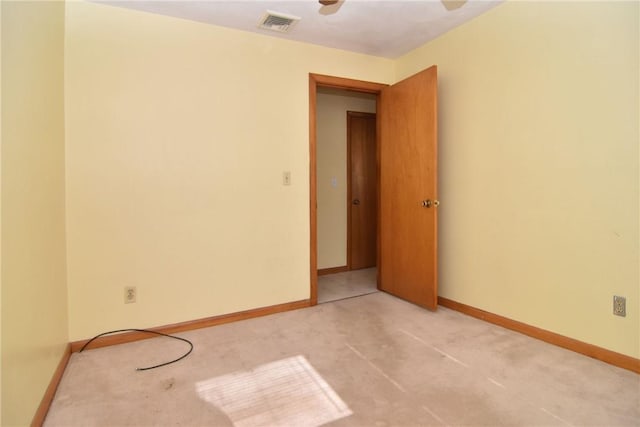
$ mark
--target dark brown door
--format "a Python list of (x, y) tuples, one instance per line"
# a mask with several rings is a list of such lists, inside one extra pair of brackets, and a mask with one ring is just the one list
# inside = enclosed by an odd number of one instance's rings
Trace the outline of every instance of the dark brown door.
[(417, 74), (382, 90), (378, 107), (380, 142), (380, 238), (379, 287), (389, 293), (434, 311), (437, 307), (437, 187), (437, 67), (433, 66)]
[(347, 112), (347, 121), (348, 189), (348, 236), (347, 241), (348, 267), (352, 270), (372, 267), (376, 266), (376, 237), (377, 205), (376, 166), (376, 115), (371, 113)]

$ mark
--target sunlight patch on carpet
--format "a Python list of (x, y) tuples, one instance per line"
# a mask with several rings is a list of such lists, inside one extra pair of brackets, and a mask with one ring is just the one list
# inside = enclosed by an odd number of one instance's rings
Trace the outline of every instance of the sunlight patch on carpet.
[(279, 426), (297, 426), (314, 427), (334, 421), (352, 414), (349, 408), (308, 362), (304, 356), (296, 356), (258, 366), (251, 370), (231, 373), (196, 383), (196, 390), (202, 399), (216, 406), (227, 415), (236, 427)]

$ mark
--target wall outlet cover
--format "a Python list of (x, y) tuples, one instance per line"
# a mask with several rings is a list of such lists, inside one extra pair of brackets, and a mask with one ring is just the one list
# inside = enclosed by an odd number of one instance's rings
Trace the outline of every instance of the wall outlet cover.
[(124, 288), (124, 302), (125, 304), (132, 303), (136, 303), (137, 293), (136, 287), (130, 286)]
[(626, 317), (626, 298), (621, 296), (615, 296), (614, 294), (613, 301), (613, 314), (619, 316)]

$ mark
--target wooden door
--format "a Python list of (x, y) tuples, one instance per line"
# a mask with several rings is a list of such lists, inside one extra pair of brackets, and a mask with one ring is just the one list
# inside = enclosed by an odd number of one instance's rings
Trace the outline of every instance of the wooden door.
[(381, 91), (378, 107), (380, 156), (380, 182), (379, 229), (380, 237), (379, 286), (383, 291), (432, 310), (437, 309), (437, 105), (437, 67), (433, 66), (421, 72)]
[(376, 263), (376, 248), (377, 240), (376, 236), (377, 222), (376, 147), (376, 115), (371, 113), (347, 112), (347, 134), (348, 198), (347, 202), (348, 222), (347, 252), (348, 256), (348, 268), (352, 270), (374, 267)]

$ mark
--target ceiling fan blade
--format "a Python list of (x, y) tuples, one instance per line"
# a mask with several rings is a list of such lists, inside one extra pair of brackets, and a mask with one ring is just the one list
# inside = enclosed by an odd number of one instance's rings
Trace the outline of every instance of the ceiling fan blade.
[(335, 14), (341, 8), (344, 3), (344, 0), (318, 0), (322, 5), (319, 10), (319, 13), (326, 16)]
[(451, 11), (459, 8), (463, 6), (467, 1), (468, 0), (441, 0), (442, 3), (445, 8), (449, 11)]

